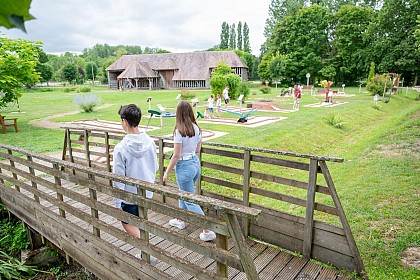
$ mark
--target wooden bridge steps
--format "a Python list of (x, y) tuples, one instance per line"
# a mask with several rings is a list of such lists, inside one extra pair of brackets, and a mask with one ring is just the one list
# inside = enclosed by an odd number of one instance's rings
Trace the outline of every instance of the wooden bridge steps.
[[(306, 280), (312, 279), (315, 280), (345, 280), (340, 274), (333, 270), (287, 253), (277, 248), (263, 244), (247, 238), (246, 243), (251, 249), (251, 255), (253, 259), (261, 280), (275, 279)], [(200, 266), (216, 271), (216, 263), (211, 259), (205, 257), (197, 253), (157, 236), (150, 234), (149, 242), (154, 245), (170, 253), (194, 263)], [(168, 223), (171, 217), (158, 213), (149, 210), (148, 217), (151, 222), (168, 227), (197, 239), (202, 229), (189, 224), (181, 231), (176, 228), (172, 228)], [(175, 279), (183, 280), (196, 279), (186, 273), (161, 261), (159, 261), (155, 267), (169, 275)], [(101, 238), (121, 249), (133, 255), (138, 254), (139, 250), (107, 233), (101, 232)], [(66, 219), (84, 229), (92, 232), (92, 226), (85, 222), (70, 214), (66, 213)], [(123, 230), (121, 223), (116, 219), (100, 212), (98, 217), (108, 224)], [(230, 267), (228, 269), (229, 279), (236, 280), (246, 279), (246, 274)], [(65, 201), (83, 212), (90, 213), (91, 209), (83, 204), (64, 197)], [(73, 184), (66, 182), (62, 182), (72, 190), (88, 196), (89, 191)], [(99, 201), (112, 205), (112, 197), (102, 193), (97, 195)], [(45, 200), (41, 199), (41, 204), (55, 213), (59, 214), (58, 208)], [(41, 186), (39, 188), (55, 197), (58, 194)], [(235, 252), (235, 248), (230, 240), (228, 240), (228, 248)], [(32, 197), (34, 196), (28, 192), (21, 190), (22, 193)], [(54, 178), (48, 178), (49, 181), (54, 182)]]

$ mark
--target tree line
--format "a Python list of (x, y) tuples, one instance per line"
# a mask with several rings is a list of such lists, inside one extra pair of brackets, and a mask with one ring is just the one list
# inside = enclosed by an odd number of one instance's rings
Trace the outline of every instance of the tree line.
[(383, 73), (400, 73), (406, 84), (417, 84), (420, 72), (420, 5), (418, 0), (334, 0), (330, 1), (316, 0), (272, 0), (269, 9), (269, 17), (266, 21), (265, 31), (266, 41), (261, 49), (261, 61), (258, 71), (260, 79), (268, 81), (281, 81), (285, 83), (306, 83), (306, 73), (310, 74), (312, 83), (324, 79), (333, 80), (335, 84), (342, 83), (352, 85), (366, 82), (370, 65), (374, 63), (376, 72)]

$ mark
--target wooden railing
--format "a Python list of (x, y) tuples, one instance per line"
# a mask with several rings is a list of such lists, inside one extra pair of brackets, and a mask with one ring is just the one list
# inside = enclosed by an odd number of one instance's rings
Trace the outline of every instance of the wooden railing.
[[(148, 183), (88, 167), (38, 154), (14, 147), (0, 144), (0, 202), (27, 224), (89, 270), (102, 279), (171, 279), (170, 275), (147, 264), (150, 255), (198, 279), (227, 279), (228, 267), (245, 272), (247, 279), (259, 279), (250, 252), (240, 228), (238, 219), (255, 220), (261, 211), (232, 203), (185, 192), (169, 186)], [(176, 217), (201, 228), (207, 228), (216, 232), (216, 246), (165, 227), (148, 219), (148, 210), (171, 217)], [(205, 259), (216, 261), (216, 266), (205, 268), (165, 251), (149, 242), (150, 235), (156, 236), (199, 254)], [(202, 216), (143, 196), (145, 190), (153, 191), (156, 195), (176, 201), (180, 199), (196, 203), (216, 215), (210, 216)], [(118, 197), (139, 205), (140, 217), (133, 216), (115, 208), (110, 203), (112, 197)], [(116, 239), (120, 240), (142, 251), (145, 262), (140, 262), (110, 241)], [(114, 225), (118, 220), (126, 222), (140, 228), (143, 238), (135, 238)], [(114, 180), (137, 187), (139, 195), (130, 193), (111, 187)], [(228, 238), (232, 240), (235, 250), (228, 250)], [(84, 142), (89, 143), (86, 131)], [(66, 135), (72, 135), (69, 130)], [(87, 152), (90, 157), (94, 154)]]
[[(198, 192), (206, 196), (216, 198), (260, 210), (261, 214), (257, 221), (246, 218), (239, 218), (243, 234), (294, 252), (299, 252), (306, 258), (312, 258), (339, 268), (364, 274), (364, 266), (336, 190), (327, 162), (341, 163), (343, 159), (338, 158), (239, 146), (204, 142), (200, 155), (202, 168), (202, 175), (198, 183)], [(66, 127), (65, 146), (63, 150), (63, 159), (111, 171), (113, 145), (125, 136), (120, 132), (98, 129), (94, 131), (70, 126)], [(162, 177), (169, 158), (169, 150), (174, 147), (171, 139), (160, 137), (155, 139), (159, 152), (159, 183), (162, 183)], [(164, 196), (162, 200), (171, 203)]]

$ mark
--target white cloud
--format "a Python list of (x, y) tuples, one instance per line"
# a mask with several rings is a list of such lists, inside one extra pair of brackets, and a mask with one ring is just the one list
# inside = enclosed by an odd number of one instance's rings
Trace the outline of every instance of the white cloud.
[(174, 52), (181, 52), (207, 49), (219, 43), (222, 22), (237, 25), (239, 21), (248, 23), (250, 31), (250, 42), (253, 53), (258, 56), (261, 44), (265, 41), (263, 34), (265, 22), (268, 15), (269, 0), (252, 1), (248, 0), (221, 0), (203, 1), (183, 0), (179, 1), (157, 0), (152, 1), (140, 0), (127, 0), (113, 1), (109, 0), (93, 1), (74, 0), (74, 1), (33, 0), (30, 11), (37, 19), (26, 23), (28, 35), (16, 29), (8, 30), (4, 28), (0, 29), (8, 37), (44, 41), (44, 51), (54, 53), (62, 53), (66, 51), (79, 52), (96, 44), (123, 45), (138, 45), (142, 47), (157, 47)]

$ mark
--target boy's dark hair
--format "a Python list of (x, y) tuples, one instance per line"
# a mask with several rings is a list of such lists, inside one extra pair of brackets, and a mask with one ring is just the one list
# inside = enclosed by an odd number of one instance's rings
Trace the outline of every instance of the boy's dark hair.
[(118, 113), (123, 121), (124, 118), (128, 123), (130, 127), (136, 127), (139, 125), (141, 118), (141, 111), (139, 107), (138, 107), (134, 104), (128, 104), (130, 105), (121, 106), (121, 107), (118, 112)]

